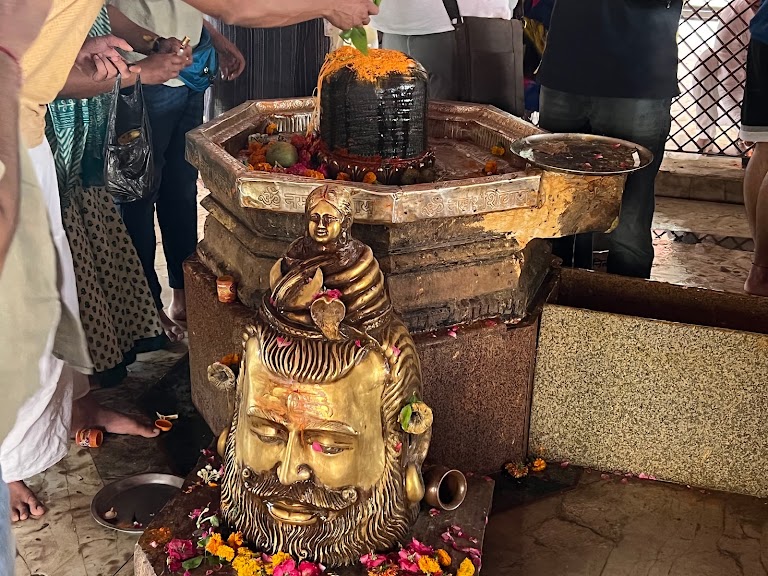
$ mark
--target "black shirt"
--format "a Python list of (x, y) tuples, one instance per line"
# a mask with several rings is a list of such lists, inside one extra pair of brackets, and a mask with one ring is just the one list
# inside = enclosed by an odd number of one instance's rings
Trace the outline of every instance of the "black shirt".
[(677, 75), (678, 58), (676, 37), (682, 8), (682, 0), (556, 0), (538, 79), (543, 86), (555, 90), (589, 96), (631, 98), (669, 98), (679, 94)]

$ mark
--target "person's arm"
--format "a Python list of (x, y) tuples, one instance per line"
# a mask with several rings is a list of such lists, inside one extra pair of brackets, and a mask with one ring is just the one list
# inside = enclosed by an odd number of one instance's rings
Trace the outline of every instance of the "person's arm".
[(211, 36), (211, 41), (219, 57), (219, 67), (221, 71), (221, 77), (225, 80), (230, 81), (236, 79), (244, 71), (245, 65), (245, 58), (237, 47), (225, 37), (210, 23), (204, 19), (204, 26)]
[(341, 30), (345, 30), (369, 23), (371, 15), (378, 14), (378, 7), (370, 0), (194, 0), (183, 0), (195, 8), (228, 24), (254, 28), (267, 28), (280, 27), (320, 18), (324, 18)]
[(0, 78), (5, 79), (0, 84), (0, 116), (2, 120), (0, 128), (0, 161), (3, 165), (4, 173), (0, 181), (0, 273), (1, 273), (17, 226), (20, 194), (19, 143), (18, 139), (19, 131), (18, 115), (19, 111), (19, 91), (21, 76), (21, 71), (17, 62), (7, 54), (0, 50)]

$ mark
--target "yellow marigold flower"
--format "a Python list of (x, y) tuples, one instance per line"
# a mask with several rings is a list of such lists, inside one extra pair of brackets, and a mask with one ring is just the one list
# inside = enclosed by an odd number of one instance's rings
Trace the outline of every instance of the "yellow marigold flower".
[(206, 546), (206, 551), (213, 555), (217, 555), (219, 548), (223, 545), (222, 536), (218, 533), (214, 533), (210, 538)]
[(232, 567), (236, 570), (237, 576), (263, 576), (264, 572), (264, 567), (262, 561), (257, 559), (238, 555), (232, 563)]
[(501, 146), (493, 146), (490, 151), (492, 155), (502, 157), (505, 153), (505, 148)]
[(241, 532), (234, 532), (228, 537), (227, 544), (237, 550), (243, 545), (243, 537)]
[(540, 472), (546, 469), (547, 465), (545, 461), (541, 458), (536, 458), (532, 464), (531, 469), (535, 472)]
[(446, 550), (442, 549), (437, 549), (437, 559), (441, 567), (448, 567), (452, 564), (452, 559), (450, 555)]
[(426, 556), (422, 556), (418, 562), (418, 566), (421, 571), (426, 574), (433, 574), (437, 573), (441, 571), (439, 563), (434, 559), (430, 557)]
[(283, 552), (278, 552), (272, 556), (271, 561), (271, 566), (272, 570), (281, 564), (286, 560), (291, 559), (291, 555)]
[(475, 566), (469, 558), (465, 558), (462, 562), (457, 572), (457, 576), (474, 576), (475, 572)]
[(254, 554), (248, 547), (244, 546), (240, 546), (237, 550), (237, 555), (240, 556), (247, 558), (251, 558), (255, 555)]
[(234, 559), (235, 553), (234, 549), (229, 546), (225, 545), (221, 545), (217, 550), (216, 555), (220, 558), (228, 562), (230, 562)]
[(275, 134), (277, 131), (278, 127), (275, 123), (271, 123), (267, 125), (266, 130), (266, 134), (271, 135)]

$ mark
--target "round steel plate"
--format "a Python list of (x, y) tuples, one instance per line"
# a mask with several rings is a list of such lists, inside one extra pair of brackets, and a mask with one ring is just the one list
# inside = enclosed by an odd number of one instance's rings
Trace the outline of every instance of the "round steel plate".
[[(141, 534), (154, 517), (165, 505), (172, 498), (179, 492), (184, 482), (182, 478), (173, 475), (150, 473), (125, 478), (107, 485), (97, 493), (91, 504), (91, 513), (95, 520), (102, 526), (123, 532), (137, 534)], [(112, 508), (117, 512), (117, 517), (112, 520), (107, 520), (102, 516)], [(135, 526), (133, 522), (138, 522), (141, 526)]]
[(653, 155), (648, 149), (628, 141), (609, 137), (585, 134), (536, 134), (518, 140), (512, 143), (510, 151), (520, 158), (533, 165), (546, 170), (571, 174), (605, 176), (630, 173), (642, 169), (653, 161)]

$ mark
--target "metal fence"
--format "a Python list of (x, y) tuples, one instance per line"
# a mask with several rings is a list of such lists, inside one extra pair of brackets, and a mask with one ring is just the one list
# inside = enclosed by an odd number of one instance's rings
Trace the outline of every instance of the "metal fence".
[(759, 4), (757, 0), (689, 0), (685, 5), (678, 34), (679, 56), (679, 76), (681, 83), (681, 95), (672, 105), (672, 130), (667, 146), (668, 151), (700, 153), (728, 156), (742, 156), (745, 151), (739, 140), (740, 109), (744, 91), (746, 55), (749, 37), (748, 25)]

